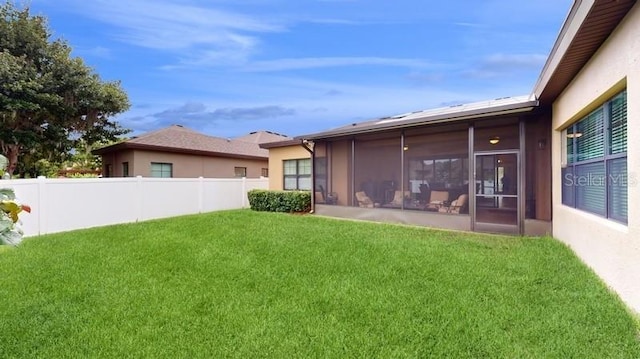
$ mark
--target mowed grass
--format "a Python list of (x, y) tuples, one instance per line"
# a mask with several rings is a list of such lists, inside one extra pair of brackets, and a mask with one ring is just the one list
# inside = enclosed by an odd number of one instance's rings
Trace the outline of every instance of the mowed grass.
[(520, 238), (437, 231), (421, 228), (336, 220), (312, 216), (265, 213), (240, 210), (92, 229), (27, 239), (20, 247), (0, 252), (0, 357), (5, 358), (263, 358), (398, 358), (409, 357), (478, 358), (640, 358), (639, 325), (620, 302), (566, 247), (549, 238)]

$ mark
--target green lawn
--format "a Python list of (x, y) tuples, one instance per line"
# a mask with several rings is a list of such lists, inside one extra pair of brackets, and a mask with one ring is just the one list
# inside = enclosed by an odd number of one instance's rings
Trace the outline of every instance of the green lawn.
[(0, 252), (0, 358), (143, 357), (186, 358), (293, 358), (391, 358), (414, 357), (481, 358), (640, 358), (639, 324), (612, 293), (562, 244), (547, 238), (518, 238), (437, 231), (421, 228), (335, 220), (320, 217), (255, 212), (246, 209), (93, 229), (27, 239), (20, 247)]

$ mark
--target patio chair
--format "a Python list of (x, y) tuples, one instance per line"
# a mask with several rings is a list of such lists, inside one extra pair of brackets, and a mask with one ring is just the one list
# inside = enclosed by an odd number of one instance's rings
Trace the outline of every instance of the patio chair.
[(402, 205), (405, 199), (409, 199), (410, 197), (410, 191), (399, 191), (395, 191), (395, 192), (393, 200), (389, 203), (390, 206), (395, 207), (402, 207)]
[(425, 209), (431, 211), (439, 211), (440, 208), (444, 206), (446, 202), (449, 198), (449, 191), (444, 191), (432, 190), (430, 194), (430, 198), (427, 204)]
[(355, 196), (358, 203), (359, 207), (368, 208), (374, 208), (374, 202), (368, 197), (364, 191), (360, 191), (355, 193)]
[(319, 204), (323, 204), (326, 203), (325, 192), (324, 188), (322, 185), (318, 185), (318, 189), (314, 192), (314, 197), (315, 203)]
[(443, 206), (439, 208), (439, 212), (443, 213), (458, 214), (459, 214), (465, 210), (467, 205), (468, 199), (468, 195), (466, 194), (461, 194), (457, 199), (451, 202), (449, 206)]
[(334, 205), (338, 203), (338, 193), (334, 192), (329, 192), (325, 198), (325, 203), (328, 204)]

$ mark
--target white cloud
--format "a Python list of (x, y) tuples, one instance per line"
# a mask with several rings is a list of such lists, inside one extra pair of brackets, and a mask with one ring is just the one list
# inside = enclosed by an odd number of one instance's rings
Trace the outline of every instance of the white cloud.
[(454, 25), (462, 27), (471, 28), (486, 28), (487, 26), (487, 25), (480, 23), (462, 22), (455, 22)]
[(524, 71), (540, 71), (544, 65), (547, 57), (541, 54), (494, 54), (483, 58), (476, 67), (465, 72), (466, 76), (477, 78), (487, 78), (498, 77)]
[(242, 31), (255, 33), (281, 31), (282, 27), (275, 23), (235, 13), (211, 8), (183, 5), (160, 1), (138, 0), (134, 2), (104, 1), (96, 1), (93, 6), (98, 8), (97, 12), (88, 15), (126, 30), (129, 35), (123, 35), (125, 39), (131, 41), (140, 46), (175, 49), (188, 47), (197, 44), (215, 44), (236, 43), (243, 47), (249, 44), (246, 36), (239, 35)]
[(246, 58), (259, 42), (257, 35), (262, 33), (284, 31), (284, 27), (276, 21), (213, 8), (209, 6), (197, 6), (165, 1), (138, 0), (134, 1), (107, 1), (103, 0), (87, 1), (71, 0), (75, 4), (70, 8), (84, 16), (93, 18), (116, 29), (108, 31), (109, 35), (120, 41), (142, 47), (177, 53), (184, 55), (180, 65), (207, 63), (207, 58), (213, 58), (212, 54), (217, 54), (215, 59), (224, 62), (236, 61), (240, 58)]
[[(239, 78), (234, 74), (228, 74), (235, 81), (227, 81), (223, 92), (217, 92), (214, 85), (197, 96), (188, 95), (189, 101), (181, 93), (168, 93), (163, 95), (141, 98), (140, 102), (158, 104), (152, 107), (136, 109), (121, 119), (123, 124), (136, 130), (149, 130), (178, 121), (188, 126), (216, 136), (235, 137), (254, 130), (265, 129), (289, 135), (299, 135), (320, 131), (354, 122), (369, 120), (414, 111), (440, 107), (447, 103), (464, 103), (526, 93), (527, 87), (484, 86), (480, 88), (469, 86), (454, 88), (450, 86), (403, 86), (399, 84), (381, 83), (359, 84), (343, 81), (316, 80), (305, 78), (259, 73), (259, 77)], [(215, 83), (204, 75), (191, 83), (194, 88), (207, 89), (207, 84)]]
[(484, 62), (486, 67), (501, 68), (538, 68), (545, 64), (547, 56), (540, 54), (494, 54), (487, 57)]
[(311, 23), (323, 24), (330, 25), (347, 25), (352, 26), (365, 25), (369, 25), (370, 23), (359, 21), (331, 18), (322, 18), (320, 19), (313, 19), (308, 21)]
[(180, 56), (177, 64), (164, 65), (159, 68), (163, 70), (172, 70), (195, 67), (229, 66), (239, 66), (245, 64), (249, 59), (249, 48), (244, 51), (241, 49), (213, 49), (211, 50), (191, 51), (190, 53)]
[(243, 68), (244, 71), (255, 72), (264, 72), (294, 70), (331, 67), (358, 66), (370, 65), (415, 68), (428, 68), (436, 66), (436, 65), (424, 60), (418, 59), (389, 58), (377, 57), (319, 57), (317, 58), (289, 58), (255, 62)]

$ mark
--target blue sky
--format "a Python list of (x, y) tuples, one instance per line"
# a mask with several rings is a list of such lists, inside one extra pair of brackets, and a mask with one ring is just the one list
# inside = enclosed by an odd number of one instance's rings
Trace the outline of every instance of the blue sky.
[(269, 130), (292, 136), (321, 131), (346, 124), (402, 113), (456, 104), (530, 93), (571, 5), (571, 0), (514, 1), (510, 0), (452, 0), (446, 1), (411, 0), (30, 0), (31, 13), (47, 16), (54, 38), (63, 37), (74, 49), (74, 56), (80, 56), (106, 80), (121, 80), (132, 102), (131, 109), (116, 118), (136, 134), (179, 123), (213, 136), (236, 137), (258, 130)]

